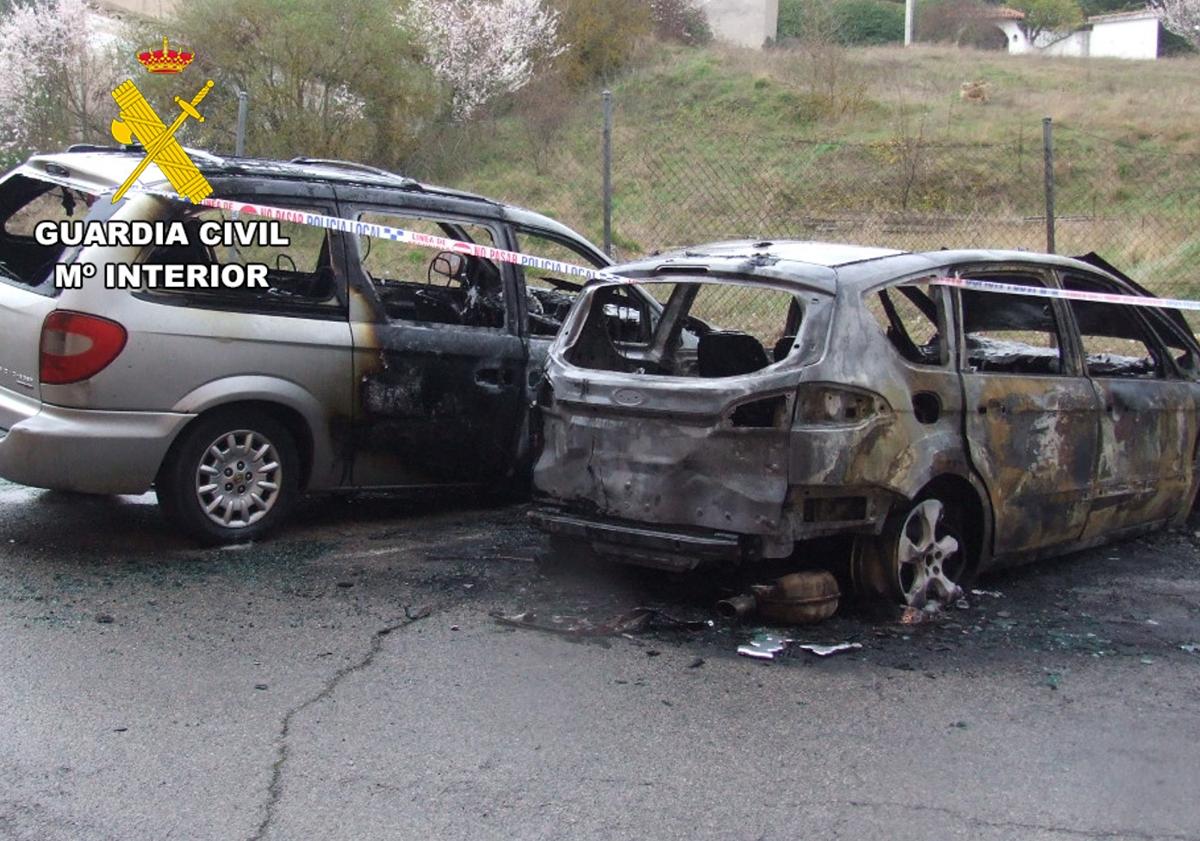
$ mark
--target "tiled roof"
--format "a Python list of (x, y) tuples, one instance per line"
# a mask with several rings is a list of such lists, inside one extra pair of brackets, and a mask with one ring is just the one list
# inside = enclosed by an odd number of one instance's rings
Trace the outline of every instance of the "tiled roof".
[(1025, 18), (1025, 14), (1018, 10), (1003, 6), (999, 6), (988, 9), (985, 16), (992, 19), (1017, 20), (1021, 20)]

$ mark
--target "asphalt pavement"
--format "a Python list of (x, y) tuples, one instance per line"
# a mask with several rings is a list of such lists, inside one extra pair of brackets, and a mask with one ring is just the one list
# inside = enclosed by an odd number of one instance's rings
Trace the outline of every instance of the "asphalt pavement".
[[(984, 578), (965, 607), (950, 607), (922, 625), (903, 625), (894, 611), (848, 608), (821, 626), (781, 630), (799, 642), (858, 642), (863, 647), (821, 658), (792, 646), (776, 661), (758, 662), (735, 653), (760, 627), (718, 620), (711, 603), (735, 584), (712, 575), (680, 579), (619, 568), (540, 562), (543, 545), (519, 507), (487, 508), (453, 499), (331, 498), (306, 501), (294, 526), (267, 543), (200, 550), (170, 531), (149, 497), (93, 498), (0, 485), (0, 839), (188, 839), (888, 839), (1200, 839), (1200, 538), (1191, 530), (1158, 535)], [(496, 615), (537, 617), (528, 624), (599, 625), (640, 605), (658, 609), (656, 625), (625, 636), (580, 636), (498, 622)], [(710, 626), (673, 627), (668, 620), (716, 621)]]

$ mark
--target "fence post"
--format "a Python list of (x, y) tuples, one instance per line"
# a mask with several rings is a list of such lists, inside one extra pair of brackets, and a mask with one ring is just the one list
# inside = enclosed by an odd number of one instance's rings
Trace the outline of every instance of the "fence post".
[(1044, 181), (1047, 253), (1056, 253), (1055, 230), (1055, 185), (1052, 118), (1046, 116), (1043, 121)]
[(238, 90), (237, 94), (238, 100), (238, 108), (235, 139), (235, 155), (238, 157), (243, 157), (245, 152), (245, 137), (248, 112), (248, 93), (244, 90)]
[(612, 229), (612, 204), (613, 200), (612, 183), (612, 127), (613, 123), (612, 100), (612, 92), (605, 89), (602, 94), (603, 112), (602, 147), (603, 237), (603, 247), (606, 254), (613, 256)]

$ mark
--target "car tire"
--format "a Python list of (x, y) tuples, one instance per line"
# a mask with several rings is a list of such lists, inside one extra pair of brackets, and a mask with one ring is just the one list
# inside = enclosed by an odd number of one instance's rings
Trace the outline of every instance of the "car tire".
[(293, 437), (286, 427), (262, 411), (254, 409), (217, 410), (192, 422), (173, 446), (157, 476), (155, 489), (160, 507), (174, 525), (206, 546), (237, 543), (258, 539), (274, 529), (288, 516), (299, 494), (300, 462)]
[(925, 494), (891, 512), (880, 536), (858, 538), (854, 545), (851, 567), (853, 585), (858, 594), (871, 598), (880, 598), (908, 606), (924, 607), (932, 598), (944, 602), (960, 597), (964, 586), (970, 583), (974, 570), (971, 545), (966, 536), (961, 508), (942, 495)]

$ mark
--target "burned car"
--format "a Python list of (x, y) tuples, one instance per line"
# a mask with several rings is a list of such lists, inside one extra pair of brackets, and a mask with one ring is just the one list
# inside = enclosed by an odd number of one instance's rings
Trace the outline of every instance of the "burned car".
[[(1006, 293), (1024, 287), (1147, 296), (1145, 291), (1094, 256), (1084, 260), (1022, 252), (946, 251), (923, 253), (801, 242), (730, 242), (674, 252), (612, 269), (629, 282), (592, 284), (581, 294), (553, 347), (540, 397), (542, 444), (534, 469), (536, 508), (530, 515), (564, 552), (581, 548), (629, 563), (685, 572), (705, 563), (743, 563), (792, 557), (799, 563), (824, 562), (805, 550), (815, 538), (846, 536), (851, 547), (844, 571), (856, 589), (916, 605), (950, 596), (981, 569), (1053, 555), (1184, 519), (1196, 498), (1200, 348), (1178, 310)], [(614, 332), (612, 314), (628, 308), (636, 328)], [(952, 287), (947, 278), (986, 280), (989, 291)], [(657, 312), (630, 297), (636, 287), (663, 305)]]
[[(89, 220), (138, 224), (177, 220), (187, 229), (234, 219), (239, 211), (180, 203), (143, 189), (114, 205), (109, 198), (143, 158), (141, 151), (90, 147), (33, 158), (0, 179), (0, 477), (38, 487), (97, 494), (141, 493), (153, 487), (165, 512), (203, 542), (253, 539), (278, 523), (301, 491), (442, 486), (506, 490), (528, 484), (532, 407), (547, 349), (579, 287), (570, 277), (451, 251), (444, 253), (371, 233), (375, 225), (595, 267), (611, 262), (582, 236), (542, 215), (357, 164), (301, 158), (290, 162), (224, 158), (188, 151), (220, 199), (255, 204), (352, 222), (351, 231), (286, 220), (277, 223), (286, 245), (207, 246), (199, 236), (168, 244), (46, 245), (35, 237), (38, 222)], [(267, 288), (105, 288), (100, 275), (113, 267), (152, 266), (220, 269), (251, 265), (267, 269)], [(76, 288), (56, 288), (55, 264), (81, 265), (96, 272)], [(144, 176), (150, 190), (163, 190), (162, 174), (153, 165)]]

